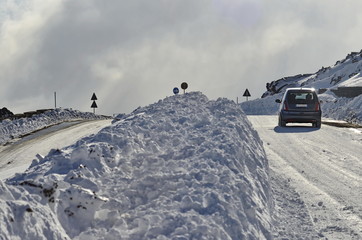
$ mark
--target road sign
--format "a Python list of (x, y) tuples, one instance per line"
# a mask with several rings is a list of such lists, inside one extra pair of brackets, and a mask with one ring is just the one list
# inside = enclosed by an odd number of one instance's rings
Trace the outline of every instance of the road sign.
[(94, 92), (91, 99), (92, 101), (97, 100), (98, 100)]
[(185, 82), (184, 81), (181, 85), (181, 87), (184, 91), (185, 94), (185, 90), (188, 88), (188, 84)]
[(92, 104), (91, 107), (92, 109), (93, 107), (93, 113), (95, 113), (95, 108), (97, 108), (97, 105), (94, 99)]
[(250, 97), (251, 95), (248, 89), (246, 89), (243, 95), (245, 97)]
[(248, 101), (248, 97), (252, 96), (251, 95), (248, 89), (246, 89), (243, 95), (243, 96), (247, 98), (247, 102)]
[(94, 100), (91, 106), (91, 108), (97, 108), (97, 105), (95, 101)]
[(179, 92), (179, 90), (176, 86), (173, 90), (174, 95), (175, 94), (178, 94)]

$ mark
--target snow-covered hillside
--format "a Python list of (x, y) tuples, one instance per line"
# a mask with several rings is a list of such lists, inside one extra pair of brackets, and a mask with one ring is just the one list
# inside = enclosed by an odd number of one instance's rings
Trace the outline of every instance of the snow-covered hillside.
[(286, 77), (270, 83), (267, 83), (267, 90), (261, 98), (251, 101), (241, 103), (243, 110), (248, 114), (258, 115), (269, 114), (276, 114), (279, 108), (279, 104), (275, 103), (275, 99), (281, 99), (285, 89), (292, 87), (309, 87), (314, 88), (320, 92), (319, 97), (322, 102), (321, 106), (323, 117), (339, 120), (343, 120), (354, 123), (362, 124), (362, 94), (358, 96), (348, 98), (338, 96), (336, 89), (343, 87), (361, 87), (358, 91), (362, 89), (362, 51), (348, 54), (346, 58), (340, 61), (337, 61), (333, 67), (322, 68), (314, 74), (302, 74), (291, 77)]
[(302, 74), (290, 77), (285, 77), (281, 79), (266, 84), (267, 91), (263, 94), (262, 98), (282, 92), (287, 88), (294, 87), (311, 87), (317, 89), (335, 89), (338, 87), (353, 87), (357, 86), (362, 87), (362, 50), (359, 52), (353, 52), (347, 55), (345, 59), (336, 62), (335, 66), (327, 67), (322, 67), (320, 70), (313, 74)]
[(30, 168), (23, 174), (19, 174), (5, 182), (0, 182), (0, 239), (180, 239), (271, 239), (271, 222), (272, 200), (268, 174), (269, 168), (261, 140), (238, 105), (227, 99), (219, 99), (211, 102), (203, 94), (195, 92), (166, 98), (146, 107), (136, 109), (133, 113), (119, 116), (110, 127), (105, 128), (95, 135), (83, 139), (73, 145), (61, 150), (53, 150), (43, 160), (33, 162)]
[(29, 118), (22, 118), (14, 120), (4, 120), (0, 121), (0, 146), (10, 140), (40, 129), (66, 121), (87, 120), (104, 119), (105, 117), (97, 115), (87, 112), (81, 112), (76, 110), (68, 109), (63, 109), (59, 108), (54, 110), (50, 110), (43, 113), (34, 115)]

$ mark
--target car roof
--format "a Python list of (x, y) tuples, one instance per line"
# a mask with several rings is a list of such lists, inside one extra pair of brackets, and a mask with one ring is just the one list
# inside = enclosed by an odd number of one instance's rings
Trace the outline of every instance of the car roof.
[(294, 91), (300, 91), (298, 90), (305, 91), (315, 91), (315, 89), (313, 88), (306, 88), (300, 87), (298, 88), (288, 88), (287, 87), (286, 92), (291, 90)]

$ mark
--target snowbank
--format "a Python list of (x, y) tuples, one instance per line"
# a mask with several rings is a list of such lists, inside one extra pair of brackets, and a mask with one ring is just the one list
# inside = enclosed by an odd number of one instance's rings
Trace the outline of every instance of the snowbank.
[(277, 94), (270, 96), (253, 100), (240, 103), (240, 105), (244, 112), (249, 115), (273, 115), (278, 113), (279, 108), (279, 104), (274, 101), (277, 99), (281, 99), (283, 96), (283, 94)]
[(319, 97), (323, 102), (321, 105), (322, 109), (323, 117), (329, 118), (337, 120), (343, 120), (348, 122), (362, 125), (362, 94), (354, 98), (340, 98), (336, 97), (332, 94), (323, 94)]
[(44, 113), (35, 115), (29, 118), (21, 118), (13, 121), (7, 120), (0, 121), (0, 145), (5, 143), (10, 140), (21, 136), (40, 129), (53, 125), (66, 121), (85, 120), (102, 119), (105, 117), (86, 112), (81, 112), (76, 110), (66, 109), (62, 109), (58, 108), (58, 109), (48, 111)]
[(146, 107), (137, 109), (131, 114), (119, 116), (119, 120), (95, 135), (81, 140), (74, 145), (61, 150), (53, 150), (45, 158), (34, 162), (25, 174), (20, 174), (0, 185), (0, 212), (1, 224), (0, 239), (24, 239), (30, 236), (34, 239), (220, 239), (271, 239), (271, 202), (268, 172), (268, 164), (261, 141), (239, 106), (226, 99), (210, 101), (202, 93), (190, 93), (184, 95), (172, 96)]

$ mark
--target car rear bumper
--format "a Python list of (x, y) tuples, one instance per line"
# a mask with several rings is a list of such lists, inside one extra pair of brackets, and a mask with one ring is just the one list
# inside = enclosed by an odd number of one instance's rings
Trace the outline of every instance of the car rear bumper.
[(291, 122), (299, 123), (321, 122), (321, 112), (299, 112), (285, 111), (281, 111), (280, 114), (283, 121), (287, 123), (293, 123)]

